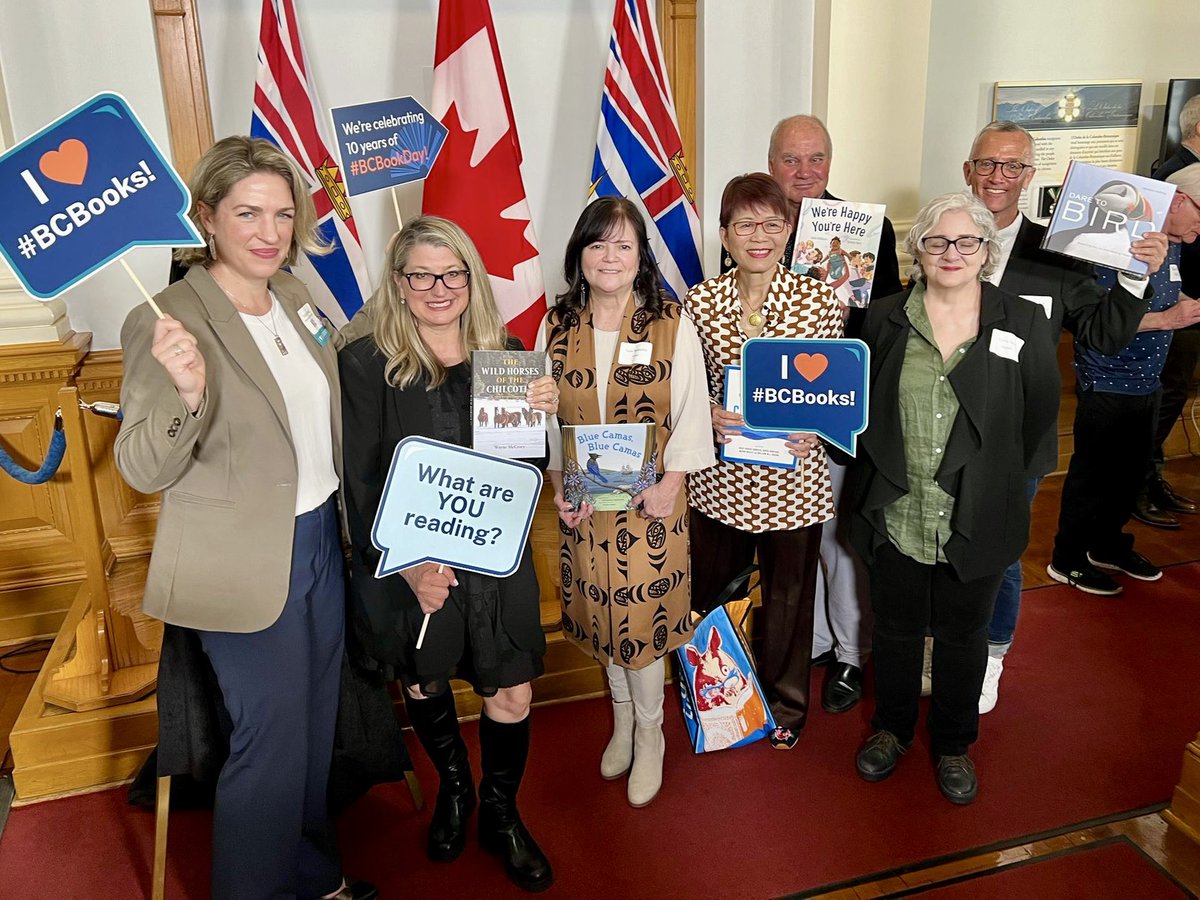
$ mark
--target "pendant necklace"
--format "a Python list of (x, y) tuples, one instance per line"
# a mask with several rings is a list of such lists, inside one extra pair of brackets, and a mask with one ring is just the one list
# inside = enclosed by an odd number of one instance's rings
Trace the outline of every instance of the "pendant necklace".
[(756, 328), (762, 326), (765, 320), (761, 313), (757, 311), (754, 311), (749, 314), (747, 321), (749, 325)]
[[(260, 316), (249, 312), (245, 313), (264, 327), (272, 337), (280, 355), (284, 356), (288, 355), (288, 351), (280, 336), (278, 329), (274, 325), (277, 304), (273, 296), (268, 293), (271, 304), (267, 314)], [(233, 303), (238, 309), (240, 305), (236, 297), (209, 271), (209, 275)]]

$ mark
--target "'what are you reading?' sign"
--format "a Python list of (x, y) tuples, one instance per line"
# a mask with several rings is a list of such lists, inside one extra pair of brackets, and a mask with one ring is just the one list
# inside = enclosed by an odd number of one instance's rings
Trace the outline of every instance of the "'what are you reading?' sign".
[(372, 531), (372, 541), (383, 554), (375, 574), (378, 579), (425, 561), (499, 577), (510, 575), (518, 567), (542, 485), (541, 472), (529, 463), (492, 457), (468, 449), (421, 437), (409, 437), (400, 442), (395, 450)]
[(0, 250), (27, 291), (39, 299), (51, 299), (86, 278), (134, 247), (148, 245), (201, 246), (203, 242), (185, 213), (190, 206), (190, 194), (122, 96), (102, 92), (0, 156)]

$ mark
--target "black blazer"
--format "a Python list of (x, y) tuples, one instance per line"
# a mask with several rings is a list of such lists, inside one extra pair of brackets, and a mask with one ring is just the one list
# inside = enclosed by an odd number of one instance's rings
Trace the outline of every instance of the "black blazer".
[[(367, 654), (377, 661), (394, 664), (409, 656), (423, 618), (415, 595), (399, 573), (380, 580), (374, 577), (381, 554), (371, 541), (371, 532), (394, 450), (399, 442), (409, 436), (434, 437), (424, 378), (406, 389), (396, 389), (387, 383), (384, 373), (386, 359), (370, 335), (354, 341), (341, 350), (338, 357), (343, 389), (343, 432), (350, 437), (343, 444), (343, 479), (346, 516), (350, 540), (350, 602), (353, 624)], [(519, 647), (535, 646), (542, 638), (537, 618), (513, 614), (522, 602), (537, 604), (540, 593), (528, 542), (520, 566), (512, 575), (499, 580), (505, 630)], [(524, 349), (519, 340), (509, 338), (508, 349)], [(544, 469), (548, 458), (529, 461)]]
[[(1008, 294), (1051, 297), (1051, 305), (1048, 336), (1055, 347), (1064, 328), (1071, 332), (1080, 345), (1106, 355), (1118, 353), (1133, 339), (1143, 316), (1147, 311), (1152, 289), (1147, 288), (1145, 299), (1134, 296), (1117, 282), (1109, 291), (1097, 284), (1091, 265), (1040, 248), (1046, 228), (1022, 216), (1022, 221), (999, 287)], [(1030, 474), (1040, 476), (1057, 468), (1057, 428), (1050, 428), (1038, 449)], [(1022, 302), (1041, 311), (1041, 307), (1028, 301)]]
[[(939, 485), (955, 498), (951, 536), (944, 548), (947, 559), (963, 581), (998, 574), (1019, 557), (1027, 544), (1030, 517), (1025, 485), (1038, 443), (1057, 417), (1059, 381), (1055, 350), (1048, 334), (1049, 324), (1041, 307), (984, 283), (978, 338), (948, 377), (960, 404), (937, 475)], [(872, 562), (877, 548), (888, 540), (883, 509), (909, 491), (899, 404), (900, 374), (911, 326), (903, 308), (910, 292), (871, 301), (862, 337), (871, 350), (870, 422), (859, 443), (852, 539), (866, 562)], [(990, 350), (994, 332), (1006, 331), (1025, 341), (1015, 362)]]

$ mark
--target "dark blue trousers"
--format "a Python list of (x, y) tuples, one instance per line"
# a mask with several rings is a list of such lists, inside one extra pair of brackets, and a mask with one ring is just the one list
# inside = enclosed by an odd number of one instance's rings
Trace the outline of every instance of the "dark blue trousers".
[(319, 508), (296, 518), (288, 598), (276, 623), (256, 633), (199, 632), (201, 643), (214, 668), (233, 725), (229, 757), (219, 776), (215, 801), (212, 894), (220, 900), (258, 900), (285, 898), (309, 900), (334, 891), (341, 885), (341, 867), (325, 801), (332, 754), (339, 693), (345, 607), (343, 565), (335, 503), (332, 497)]

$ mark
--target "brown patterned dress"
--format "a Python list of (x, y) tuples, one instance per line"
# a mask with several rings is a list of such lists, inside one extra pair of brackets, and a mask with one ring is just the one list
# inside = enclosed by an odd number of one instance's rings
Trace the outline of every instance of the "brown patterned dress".
[[(670, 516), (648, 521), (632, 511), (596, 512), (573, 530), (560, 523), (562, 542), (560, 556), (564, 634), (602, 664), (611, 661), (630, 669), (641, 669), (685, 642), (691, 636), (687, 509), (682, 494)], [(622, 322), (618, 344), (649, 341), (654, 347), (649, 363), (611, 366), (604, 413), (601, 419), (597, 389), (594, 324), (590, 310), (580, 312), (578, 325), (561, 329), (561, 311), (552, 309), (544, 326), (552, 373), (561, 389), (558, 417), (560, 424), (647, 423), (655, 425), (658, 469), (662, 474), (664, 453), (672, 434), (671, 383), (676, 336), (682, 311), (678, 304), (665, 302), (661, 317), (652, 320), (644, 310), (631, 305)]]

